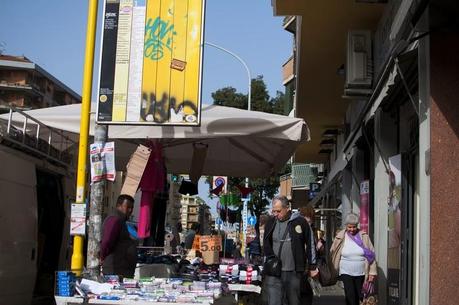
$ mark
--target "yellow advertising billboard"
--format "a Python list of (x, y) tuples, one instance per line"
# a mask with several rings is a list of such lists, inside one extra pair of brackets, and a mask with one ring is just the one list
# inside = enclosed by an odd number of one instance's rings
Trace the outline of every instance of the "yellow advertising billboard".
[(200, 125), (202, 67), (205, 0), (106, 0), (104, 14), (104, 31), (102, 41), (97, 119), (97, 123), (106, 124), (196, 125)]

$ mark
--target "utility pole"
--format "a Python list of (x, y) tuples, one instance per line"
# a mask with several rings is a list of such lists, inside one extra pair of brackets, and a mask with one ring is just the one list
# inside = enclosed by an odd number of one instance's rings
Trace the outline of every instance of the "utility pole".
[[(82, 96), (80, 130), (77, 175), (76, 196), (76, 204), (85, 204), (87, 164), (90, 115), (92, 86), (95, 40), (97, 24), (97, 18), (98, 0), (88, 0), (88, 10), (87, 29), (85, 55)], [(84, 261), (83, 254), (83, 248), (84, 236), (80, 235), (75, 235), (73, 241), (73, 252), (71, 260), (71, 270), (79, 276), (83, 270)]]
[(233, 56), (235, 58), (243, 65), (246, 70), (248, 78), (248, 110), (251, 111), (251, 82), (252, 78), (251, 77), (251, 73), (249, 68), (245, 61), (239, 56), (233, 52), (227, 49), (215, 44), (208, 42), (204, 42), (204, 44), (213, 47)]
[[(103, 202), (105, 195), (106, 180), (102, 179), (101, 181), (94, 182), (91, 184), (90, 199), (90, 208), (88, 228), (88, 236), (87, 259), (86, 267), (92, 277), (95, 278), (99, 275), (100, 268), (100, 244), (102, 236), (102, 221)], [(96, 124), (94, 134), (94, 144), (100, 144), (100, 148), (104, 146), (107, 139), (107, 134), (108, 126)]]

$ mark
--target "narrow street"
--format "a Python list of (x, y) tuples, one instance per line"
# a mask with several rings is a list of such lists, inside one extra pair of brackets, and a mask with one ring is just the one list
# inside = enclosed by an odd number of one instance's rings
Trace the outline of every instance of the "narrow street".
[(344, 290), (337, 283), (337, 285), (330, 287), (323, 287), (320, 293), (320, 297), (315, 297), (313, 301), (313, 305), (345, 305), (344, 292)]
[(338, 296), (329, 295), (325, 296), (322, 296), (319, 298), (314, 299), (313, 304), (314, 305), (344, 305), (345, 303), (344, 296)]

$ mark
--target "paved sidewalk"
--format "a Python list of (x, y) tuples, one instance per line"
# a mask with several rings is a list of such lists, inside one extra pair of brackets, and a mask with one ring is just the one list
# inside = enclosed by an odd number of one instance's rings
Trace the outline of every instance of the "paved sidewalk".
[(344, 296), (333, 296), (330, 295), (326, 296), (322, 296), (319, 298), (315, 298), (313, 301), (312, 305), (345, 305), (345, 301)]
[(338, 284), (334, 286), (328, 287), (322, 287), (321, 291), (320, 292), (320, 297), (314, 297), (313, 304), (314, 305), (345, 305), (344, 292), (341, 281), (340, 283), (339, 281)]

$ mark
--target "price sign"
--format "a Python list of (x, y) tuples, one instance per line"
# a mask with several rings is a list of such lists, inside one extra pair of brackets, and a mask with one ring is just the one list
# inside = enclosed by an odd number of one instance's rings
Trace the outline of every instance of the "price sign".
[(200, 250), (200, 242), (201, 236), (199, 235), (195, 235), (192, 247), (193, 250)]
[(200, 241), (200, 246), (199, 250), (202, 252), (206, 252), (208, 251), (215, 252), (213, 251), (220, 252), (222, 249), (222, 241), (220, 236), (201, 236)]

